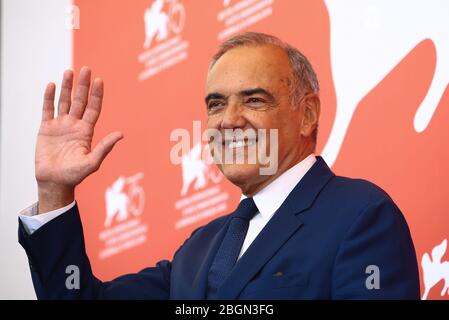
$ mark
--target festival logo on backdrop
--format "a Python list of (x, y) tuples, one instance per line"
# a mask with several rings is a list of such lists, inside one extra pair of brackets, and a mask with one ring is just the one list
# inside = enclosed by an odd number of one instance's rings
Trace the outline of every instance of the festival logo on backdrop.
[(146, 242), (148, 226), (141, 221), (140, 216), (142, 215), (145, 205), (145, 193), (139, 182), (143, 177), (143, 173), (140, 172), (132, 176), (127, 177), (121, 176), (106, 189), (105, 196), (106, 214), (104, 222), (104, 228), (99, 235), (99, 239), (104, 243), (104, 247), (99, 253), (99, 258), (104, 259), (117, 254)]
[(211, 166), (201, 159), (201, 155), (204, 149), (208, 148), (208, 144), (202, 145), (201, 143), (197, 143), (192, 149), (189, 153), (185, 154), (182, 158), (182, 175), (183, 183), (181, 191), (181, 196), (185, 196), (193, 183), (193, 190), (199, 190), (204, 188), (208, 183), (208, 179), (216, 183), (220, 182), (222, 179), (222, 174), (215, 173), (211, 170)]
[(143, 65), (143, 69), (138, 76), (139, 80), (143, 81), (153, 76), (166, 69), (174, 66), (188, 57), (188, 52), (189, 42), (183, 39), (182, 34), (186, 19), (186, 11), (184, 6), (180, 0), (155, 0), (145, 9), (144, 18), (145, 38), (143, 42), (143, 49), (138, 58), (139, 62)]
[(273, 9), (272, 7), (274, 0), (224, 0), (223, 5), (224, 8), (218, 13), (217, 17), (218, 21), (224, 25), (218, 35), (218, 40), (222, 41), (252, 26), (258, 22), (267, 18), (272, 15)]
[[(179, 229), (209, 218), (227, 213), (228, 209), (227, 201), (230, 194), (222, 189), (220, 183), (223, 179), (223, 175), (216, 166), (212, 164), (213, 162), (210, 155), (209, 147), (207, 143), (198, 142), (191, 150), (182, 156), (181, 169), (182, 167), (182, 187), (180, 191), (180, 199), (175, 202), (175, 209), (180, 213), (181, 217), (175, 222), (175, 229)], [(203, 157), (210, 157), (206, 159)]]
[(415, 113), (413, 126), (417, 132), (422, 132), (426, 129), (449, 82), (449, 21), (446, 17), (447, 7), (445, 1), (434, 1), (426, 3), (405, 0), (395, 1), (381, 0), (369, 4), (365, 1), (353, 0), (346, 1), (332, 0), (325, 0), (330, 17), (331, 29), (331, 53), (332, 71), (335, 89), (337, 93), (337, 110), (331, 133), (322, 153), (328, 164), (333, 165), (336, 160), (352, 118), (353, 114), (359, 103), (418, 43), (425, 39), (430, 38), (435, 45), (437, 53), (437, 62), (434, 76), (426, 95)]
[[(209, 218), (227, 213), (228, 205), (229, 193), (222, 189), (221, 183), (223, 176), (221, 172), (214, 164), (210, 151), (209, 146), (207, 142), (202, 141), (201, 121), (193, 121), (193, 134), (191, 135), (189, 131), (181, 128), (173, 130), (170, 136), (170, 140), (178, 142), (172, 148), (170, 154), (170, 159), (172, 164), (181, 167), (179, 198), (174, 205), (176, 211), (180, 213), (180, 217), (175, 222), (175, 229), (179, 229)], [(192, 135), (194, 144), (191, 148)]]
[(424, 293), (422, 297), (423, 300), (426, 300), (430, 291), (434, 286), (441, 281), (443, 281), (444, 285), (440, 294), (443, 298), (445, 294), (449, 295), (449, 261), (441, 261), (441, 260), (445, 253), (447, 248), (447, 239), (444, 239), (441, 244), (438, 245), (433, 248), (430, 257), (428, 253), (424, 254), (421, 260), (421, 266), (423, 271)]

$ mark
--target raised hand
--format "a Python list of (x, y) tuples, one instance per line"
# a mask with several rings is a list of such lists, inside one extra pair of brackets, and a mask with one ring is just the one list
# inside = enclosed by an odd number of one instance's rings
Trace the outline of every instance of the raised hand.
[(62, 207), (72, 202), (74, 198), (74, 188), (89, 175), (99, 169), (102, 162), (115, 145), (124, 135), (120, 132), (113, 132), (105, 137), (92, 149), (92, 139), (95, 125), (100, 115), (104, 90), (103, 81), (98, 78), (94, 80), (89, 94), (91, 71), (86, 67), (82, 67), (73, 101), (71, 101), (73, 82), (73, 72), (68, 70), (64, 73), (58, 107), (58, 113), (55, 118), (54, 113), (55, 83), (49, 83), (45, 90), (43, 107), (42, 120), (37, 140), (35, 160), (35, 171), (39, 194), (39, 213), (46, 212)]

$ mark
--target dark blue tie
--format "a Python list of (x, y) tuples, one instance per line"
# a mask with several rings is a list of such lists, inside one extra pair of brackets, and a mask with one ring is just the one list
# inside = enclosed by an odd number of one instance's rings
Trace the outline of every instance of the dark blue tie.
[(258, 212), (255, 202), (252, 198), (245, 198), (240, 203), (236, 211), (232, 214), (228, 229), (212, 263), (208, 276), (207, 299), (215, 299), (217, 291), (226, 278), (230, 273), (236, 262), (245, 238), (251, 218)]

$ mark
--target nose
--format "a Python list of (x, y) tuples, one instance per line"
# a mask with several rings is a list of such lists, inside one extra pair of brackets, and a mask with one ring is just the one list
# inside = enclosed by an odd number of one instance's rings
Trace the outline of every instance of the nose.
[(221, 129), (227, 129), (244, 128), (246, 124), (246, 119), (244, 118), (243, 111), (243, 107), (238, 103), (230, 100), (224, 111), (221, 123)]

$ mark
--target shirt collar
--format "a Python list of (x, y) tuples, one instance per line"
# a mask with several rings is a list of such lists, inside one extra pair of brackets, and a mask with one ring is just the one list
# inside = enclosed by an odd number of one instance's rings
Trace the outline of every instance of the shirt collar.
[[(294, 188), (316, 161), (316, 156), (312, 153), (300, 162), (287, 170), (268, 185), (253, 196), (256, 205), (260, 213), (264, 219), (270, 219), (271, 217), (279, 208)], [(243, 193), (240, 200), (247, 198)]]

